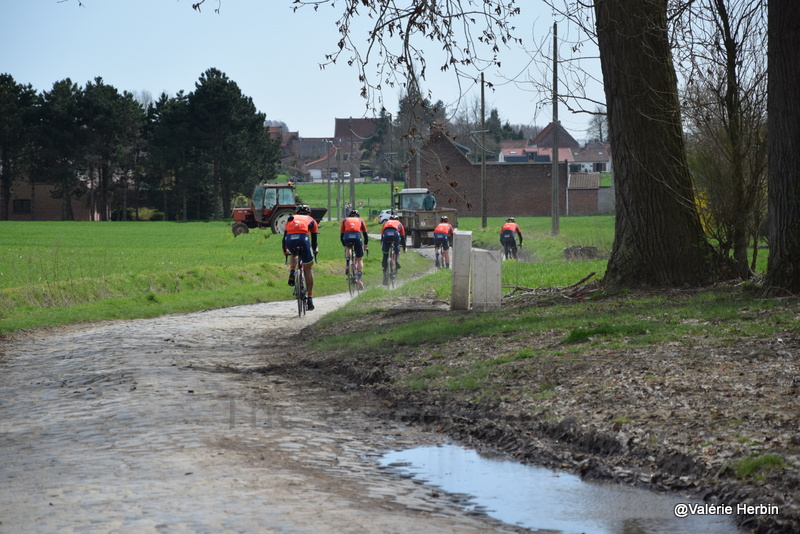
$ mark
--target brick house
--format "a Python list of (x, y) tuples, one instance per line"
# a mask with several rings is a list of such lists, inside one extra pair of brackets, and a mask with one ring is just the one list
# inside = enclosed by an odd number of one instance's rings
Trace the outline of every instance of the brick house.
[[(52, 198), (51, 193), (53, 186), (45, 182), (31, 182), (26, 176), (14, 181), (12, 185), (8, 221), (62, 221), (62, 208), (63, 200)], [(74, 221), (93, 221), (88, 194), (80, 198), (70, 200)]]
[(306, 162), (302, 167), (302, 174), (308, 177), (317, 175), (327, 179), (328, 172), (336, 172), (341, 174), (348, 172), (354, 177), (360, 176), (361, 166), (361, 146), (364, 141), (375, 133), (377, 126), (377, 120), (370, 118), (335, 118), (334, 137), (326, 141), (326, 149), (315, 160)]
[[(411, 158), (406, 177), (406, 187), (417, 187), (417, 162), (419, 162), (419, 186), (430, 188), (435, 194), (439, 205), (457, 207), (461, 216), (481, 216), (481, 164), (470, 162), (463, 149), (439, 130), (433, 130), (427, 142), (422, 147), (418, 158)], [(488, 162), (486, 166), (487, 215), (491, 217), (520, 216), (551, 216), (551, 178), (552, 164), (528, 160), (508, 163)], [(560, 213), (565, 215), (567, 206), (567, 162), (559, 163), (559, 193)]]

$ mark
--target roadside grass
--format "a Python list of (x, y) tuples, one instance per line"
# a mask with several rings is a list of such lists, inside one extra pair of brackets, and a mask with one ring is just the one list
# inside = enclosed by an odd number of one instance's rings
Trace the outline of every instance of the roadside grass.
[[(350, 351), (381, 351), (403, 346), (414, 347), (452, 342), (466, 338), (497, 337), (505, 342), (548, 334), (557, 341), (557, 348), (550, 346), (540, 349), (529, 347), (516, 356), (503, 356), (513, 360), (551, 354), (555, 351), (567, 355), (579, 355), (588, 348), (602, 347), (607, 351), (665, 343), (681, 344), (688, 338), (702, 337), (731, 345), (743, 336), (756, 337), (768, 336), (777, 329), (800, 324), (796, 305), (761, 299), (740, 288), (721, 288), (697, 294), (666, 293), (639, 297), (601, 298), (587, 301), (569, 301), (560, 293), (531, 298), (529, 306), (510, 306), (498, 312), (448, 314), (406, 322), (400, 321), (388, 329), (385, 324), (360, 330), (357, 336), (331, 333), (318, 343), (332, 349)], [(329, 314), (318, 324), (324, 330), (341, 321), (352, 321), (360, 316), (387, 312), (398, 295), (428, 295), (431, 299), (445, 294), (449, 284), (448, 271), (437, 271), (436, 275), (410, 281), (395, 293), (379, 289), (370, 290), (358, 301), (341, 310)]]
[(732, 469), (737, 479), (745, 479), (752, 478), (757, 481), (763, 481), (767, 472), (773, 469), (782, 467), (787, 464), (782, 457), (776, 454), (762, 454), (741, 458), (732, 464)]
[[(226, 222), (111, 222), (27, 222), (0, 222), (0, 334), (22, 329), (57, 326), (76, 322), (109, 319), (126, 319), (290, 299), (292, 294), (285, 281), (287, 270), (281, 248), (281, 237), (259, 229), (235, 238)], [(347, 291), (343, 270), (344, 261), (337, 222), (321, 224), (314, 293), (318, 296)], [(364, 281), (369, 286), (381, 283), (379, 246), (376, 253), (366, 258)], [(408, 277), (428, 269), (430, 261), (409, 253), (399, 276)]]

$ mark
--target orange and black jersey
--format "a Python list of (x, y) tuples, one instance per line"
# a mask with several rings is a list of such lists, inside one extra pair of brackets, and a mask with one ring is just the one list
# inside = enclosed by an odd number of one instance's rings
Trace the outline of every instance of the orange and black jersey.
[(311, 216), (299, 214), (295, 214), (290, 217), (286, 224), (284, 232), (284, 249), (286, 248), (285, 241), (287, 236), (292, 235), (303, 235), (310, 236), (312, 250), (316, 250), (317, 246), (317, 237), (319, 229), (317, 221)]
[(385, 222), (381, 229), (382, 234), (386, 232), (387, 229), (393, 229), (397, 231), (401, 236), (406, 236), (405, 232), (404, 227), (399, 220), (394, 220), (390, 219)]
[(522, 243), (523, 239), (520, 228), (515, 222), (506, 222), (501, 228), (500, 232), (501, 238), (506, 237), (513, 238), (515, 233), (516, 233), (519, 238), (520, 246)]
[(434, 234), (447, 234), (448, 238), (452, 238), (454, 230), (451, 224), (445, 222), (441, 222), (436, 226), (434, 230)]
[(340, 229), (340, 233), (343, 237), (344, 234), (356, 232), (362, 234), (364, 244), (368, 244), (368, 235), (366, 226), (364, 220), (359, 217), (347, 217), (342, 220)]

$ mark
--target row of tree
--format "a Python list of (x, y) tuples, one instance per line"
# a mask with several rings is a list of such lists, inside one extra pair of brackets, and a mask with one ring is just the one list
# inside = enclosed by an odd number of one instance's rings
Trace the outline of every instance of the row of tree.
[(97, 78), (81, 87), (69, 79), (55, 82), (51, 90), (38, 93), (29, 85), (18, 84), (9, 74), (0, 75), (0, 220), (8, 220), (12, 182), (27, 177), (31, 183), (48, 183), (55, 198), (62, 199), (61, 220), (73, 220), (73, 200), (89, 202), (91, 213), (101, 220), (126, 219), (130, 210), (138, 219), (140, 206), (160, 207), (166, 219), (218, 219), (229, 212), (233, 193), (251, 189), (256, 182), (275, 178), (280, 142), (271, 140), (265, 127), (265, 115), (257, 111), (251, 98), (244, 96), (237, 85), (216, 68), (202, 74), (191, 94), (161, 95), (157, 101), (120, 91)]

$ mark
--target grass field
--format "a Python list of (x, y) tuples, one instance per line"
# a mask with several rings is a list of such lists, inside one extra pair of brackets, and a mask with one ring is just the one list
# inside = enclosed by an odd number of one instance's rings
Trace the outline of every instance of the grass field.
[[(291, 298), (285, 282), (286, 271), (279, 236), (259, 230), (234, 238), (226, 222), (112, 222), (0, 222), (0, 332), (94, 320), (145, 317)], [(605, 270), (605, 261), (564, 263), (560, 249), (575, 243), (596, 246), (605, 252), (609, 248), (614, 231), (611, 217), (562, 219), (562, 233), (555, 237), (549, 236), (549, 219), (520, 218), (526, 237), (526, 251), (532, 251), (532, 263), (505, 263), (504, 285), (532, 287), (569, 285), (594, 270), (599, 278)], [(342, 271), (342, 249), (338, 239), (338, 222), (322, 222), (315, 291), (316, 296), (347, 291)], [(489, 228), (479, 231), (480, 219), (461, 218), (461, 229), (474, 229), (476, 246), (494, 246), (501, 219), (491, 219)], [(365, 281), (368, 287), (379, 286), (381, 277), (379, 245), (373, 241), (372, 255), (366, 258)], [(411, 253), (404, 255), (403, 278), (430, 269), (430, 261)], [(438, 273), (430, 281), (442, 298), (449, 298), (449, 273)], [(370, 223), (370, 231), (378, 233), (378, 224)], [(366, 186), (382, 186), (386, 184), (362, 184)]]
[[(253, 231), (235, 239), (227, 223), (116, 222), (112, 223), (66, 222), (0, 222), (0, 334), (28, 327), (53, 326), (89, 320), (144, 317), (292, 298), (285, 280), (288, 268), (284, 264), (280, 237), (264, 231)], [(334, 222), (321, 224), (315, 296), (347, 291), (343, 273), (343, 253), (338, 238), (338, 225)], [(380, 253), (366, 259), (365, 284), (380, 284)], [(430, 262), (416, 255), (408, 255), (401, 277), (426, 270)]]
[[(356, 201), (356, 207), (365, 219), (370, 218), (371, 211), (376, 213), (381, 210), (390, 208), (391, 198), (390, 183), (359, 183), (355, 185)], [(296, 188), (296, 193), (303, 202), (312, 206), (328, 207), (328, 185), (323, 183), (297, 183)], [(350, 196), (349, 183), (345, 183), (339, 188), (340, 210), (349, 202)], [(337, 202), (337, 189), (336, 184), (332, 184), (331, 191), (331, 213), (335, 217)], [(364, 204), (359, 207), (358, 202), (362, 202)], [(398, 184), (401, 189), (403, 184)]]
[[(280, 237), (267, 231), (255, 230), (235, 238), (226, 222), (110, 222), (0, 222), (0, 334), (22, 329), (104, 319), (146, 317), (229, 306), (288, 299), (292, 296), (285, 282), (286, 272)], [(507, 293), (515, 288), (561, 287), (571, 285), (593, 272), (593, 281), (602, 279), (613, 238), (613, 218), (609, 216), (561, 218), (559, 235), (550, 235), (550, 218), (518, 218), (525, 240), (521, 252), (524, 262), (503, 262), (503, 284)], [(338, 221), (322, 221), (314, 295), (318, 296), (346, 291)], [(484, 230), (479, 218), (459, 217), (459, 229), (472, 231), (474, 247), (497, 249), (502, 218), (490, 218)], [(365, 259), (365, 284), (372, 289), (363, 296), (365, 302), (387, 298), (381, 287), (380, 244), (372, 239), (372, 254)], [(449, 272), (440, 272), (398, 290), (397, 296), (407, 291), (450, 299)], [(565, 262), (562, 249), (573, 245), (596, 246), (602, 260)], [(404, 254), (401, 277), (406, 278), (429, 270), (432, 262), (416, 254)], [(761, 254), (757, 272), (763, 275), (768, 255)], [(370, 233), (379, 233), (378, 223), (368, 223)]]

